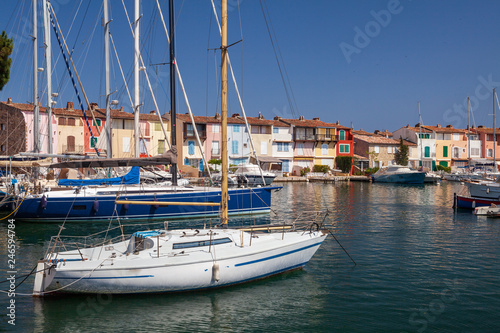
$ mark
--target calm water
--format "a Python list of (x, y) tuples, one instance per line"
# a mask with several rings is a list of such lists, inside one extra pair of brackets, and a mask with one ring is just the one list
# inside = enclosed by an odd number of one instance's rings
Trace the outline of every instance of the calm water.
[[(453, 212), (452, 205), (453, 193), (459, 190), (460, 184), (445, 182), (441, 185), (405, 186), (353, 182), (334, 184), (285, 184), (283, 190), (275, 194), (273, 208), (278, 215), (277, 219), (284, 219), (305, 210), (329, 208), (332, 212), (330, 220), (337, 238), (357, 263), (356, 267), (331, 237), (327, 239), (305, 269), (254, 283), (213, 291), (172, 295), (116, 296), (73, 296), (39, 300), (20, 295), (16, 296), (16, 326), (7, 325), (7, 300), (5, 293), (0, 295), (1, 330), (25, 332), (233, 332), (492, 332), (500, 330), (500, 219), (476, 217), (467, 211)], [(57, 230), (57, 225), (17, 224), (16, 231), (18, 248), (16, 254), (18, 275), (27, 274), (43, 254), (48, 240)], [(7, 228), (4, 222), (0, 227), (0, 267), (4, 276), (7, 266)], [(29, 279), (17, 289), (18, 293), (31, 293), (33, 278)], [(88, 232), (89, 226), (75, 225), (69, 227), (68, 234)]]

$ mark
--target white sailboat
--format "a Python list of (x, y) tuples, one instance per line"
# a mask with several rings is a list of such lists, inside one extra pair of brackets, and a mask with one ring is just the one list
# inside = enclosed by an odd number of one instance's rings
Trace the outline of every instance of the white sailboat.
[[(38, 262), (33, 292), (33, 296), (44, 296), (59, 292), (82, 293), (108, 293), (113, 294), (159, 292), (173, 292), (221, 287), (256, 280), (287, 271), (302, 268), (311, 258), (327, 236), (321, 220), (302, 224), (294, 223), (278, 225), (235, 228), (227, 228), (228, 208), (227, 169), (227, 57), (227, 0), (222, 0), (222, 159), (222, 178), (221, 227), (173, 230), (167, 228), (135, 232), (128, 240), (118, 236), (119, 241), (103, 240), (100, 245), (83, 248), (83, 244), (65, 243), (60, 235), (53, 238), (45, 258)], [(173, 0), (170, 1), (171, 18), (173, 14)], [(173, 35), (173, 20), (169, 29)], [(70, 245), (74, 245), (74, 250), (69, 250)]]

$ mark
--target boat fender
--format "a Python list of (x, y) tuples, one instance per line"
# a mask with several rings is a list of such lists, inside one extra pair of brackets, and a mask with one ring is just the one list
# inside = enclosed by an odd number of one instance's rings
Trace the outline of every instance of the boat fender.
[(129, 208), (129, 204), (124, 204), (123, 207), (123, 208), (126, 212)]
[(491, 193), (490, 192), (489, 186), (486, 191), (487, 194)]
[[(154, 210), (155, 209), (158, 209), (160, 207), (158, 206), (160, 205), (157, 204), (153, 205)], [(155, 197), (153, 201), (158, 201), (156, 197)]]
[(40, 205), (42, 209), (45, 209), (47, 206), (47, 199), (45, 195), (43, 195), (40, 201)]
[(98, 212), (99, 208), (99, 202), (96, 198), (93, 203), (93, 204), (92, 208), (94, 212)]
[(219, 264), (216, 262), (214, 262), (212, 269), (212, 280), (216, 281), (217, 283), (220, 279), (220, 273)]

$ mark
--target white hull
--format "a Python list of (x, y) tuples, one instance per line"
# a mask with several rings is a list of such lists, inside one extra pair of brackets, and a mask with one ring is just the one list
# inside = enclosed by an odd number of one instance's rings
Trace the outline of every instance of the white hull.
[[(302, 267), (309, 261), (326, 237), (322, 231), (308, 232), (263, 233), (251, 238), (250, 233), (232, 229), (221, 230), (213, 229), (212, 239), (231, 238), (230, 243), (182, 249), (172, 249), (172, 242), (201, 242), (210, 240), (209, 230), (202, 230), (199, 235), (179, 237), (180, 232), (167, 232), (165, 236), (149, 238), (156, 244), (147, 250), (143, 250), (138, 253), (126, 253), (130, 246), (128, 241), (113, 244), (113, 250), (108, 246), (98, 247), (90, 249), (81, 249), (81, 253), (86, 260), (82, 261), (78, 251), (61, 252), (56, 256), (60, 260), (67, 260), (57, 262), (57, 266), (50, 271), (50, 275), (43, 276), (43, 272), (37, 273), (34, 295), (43, 295), (50, 291), (81, 293), (111, 293), (115, 294), (165, 292), (175, 292), (219, 287), (251, 281)], [(48, 260), (41, 261), (38, 265), (47, 265)], [(189, 235), (194, 230), (181, 230)], [(157, 254), (158, 239), (160, 246), (160, 255)]]

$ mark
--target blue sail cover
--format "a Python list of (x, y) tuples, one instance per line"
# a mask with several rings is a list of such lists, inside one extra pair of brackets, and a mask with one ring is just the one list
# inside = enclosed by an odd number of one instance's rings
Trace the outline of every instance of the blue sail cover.
[(63, 186), (79, 186), (102, 185), (124, 185), (139, 184), (140, 174), (140, 166), (134, 166), (126, 175), (119, 177), (110, 178), (90, 179), (58, 179), (58, 185)]

